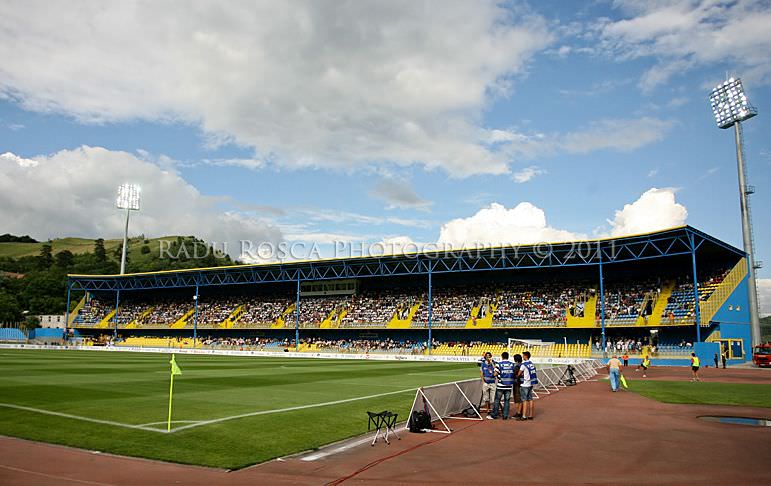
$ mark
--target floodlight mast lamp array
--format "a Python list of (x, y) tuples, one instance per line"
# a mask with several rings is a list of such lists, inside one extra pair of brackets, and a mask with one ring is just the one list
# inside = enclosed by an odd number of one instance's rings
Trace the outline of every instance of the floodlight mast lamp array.
[(749, 201), (748, 196), (753, 192), (746, 183), (745, 168), (741, 122), (757, 115), (757, 111), (749, 102), (740, 79), (732, 77), (714, 88), (710, 96), (710, 100), (717, 125), (722, 129), (734, 127), (740, 196), (740, 201), (744, 250), (747, 254), (748, 260), (748, 286), (752, 342), (753, 346), (761, 344), (760, 324), (755, 274), (757, 267), (755, 263)]
[(126, 210), (126, 216), (122, 252), (121, 259), (120, 274), (124, 274), (126, 261), (129, 220), (130, 211), (140, 209), (140, 201), (141, 187), (135, 184), (121, 184), (118, 189), (118, 193), (116, 203), (117, 208)]

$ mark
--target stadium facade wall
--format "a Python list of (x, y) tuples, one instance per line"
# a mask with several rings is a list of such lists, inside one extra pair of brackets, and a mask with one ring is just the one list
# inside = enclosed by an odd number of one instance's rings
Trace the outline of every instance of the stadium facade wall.
[[(720, 333), (721, 339), (741, 339), (743, 342), (743, 351), (744, 359), (732, 359), (731, 362), (739, 362), (750, 361), (752, 357), (752, 349), (747, 277), (745, 277), (715, 314), (711, 320), (715, 331)], [(709, 356), (710, 363), (713, 356)]]

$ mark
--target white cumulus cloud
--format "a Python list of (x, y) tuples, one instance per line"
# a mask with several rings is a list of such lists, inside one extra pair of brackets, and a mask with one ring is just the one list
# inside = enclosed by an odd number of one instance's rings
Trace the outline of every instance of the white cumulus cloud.
[(547, 225), (545, 212), (540, 208), (528, 202), (522, 202), (512, 208), (508, 208), (498, 203), (493, 203), (479, 211), (471, 217), (454, 219), (441, 226), (438, 244), (446, 244), (456, 247), (470, 247), (490, 245), (524, 244), (540, 242), (565, 241), (584, 238), (586, 236), (554, 228)]
[(20, 157), (13, 153), (9, 152), (4, 153), (0, 154), (0, 161), (18, 165), (20, 167), (33, 167), (39, 164), (36, 160), (28, 159)]
[(6, 232), (31, 235), (40, 239), (68, 236), (113, 238), (123, 236), (124, 217), (115, 207), (115, 198), (118, 185), (125, 182), (138, 183), (142, 188), (142, 209), (131, 216), (130, 235), (143, 234), (148, 236), (193, 235), (209, 242), (216, 242), (219, 249), (227, 242), (227, 252), (234, 257), (240, 257), (240, 240), (277, 243), (282, 240), (281, 231), (271, 225), (238, 212), (221, 208), (222, 198), (203, 195), (177, 173), (129, 153), (94, 147), (85, 146), (72, 150), (63, 150), (49, 156), (38, 156), (31, 160), (7, 153), (0, 156), (0, 226)]
[(619, 236), (649, 232), (684, 225), (688, 214), (685, 206), (676, 202), (675, 190), (670, 188), (651, 188), (640, 196), (635, 202), (626, 205), (621, 209), (616, 211), (614, 219), (607, 222), (611, 224), (611, 236)]
[(257, 168), (267, 162), (289, 166), (356, 167), (385, 161), (444, 169), (452, 175), (507, 172), (507, 158), (485, 144), (479, 122), (491, 98), (508, 94), (514, 77), (522, 73), (533, 55), (554, 41), (546, 20), (523, 5), (492, 0), (419, 2), (409, 0), (340, 2), (311, 0), (290, 2), (260, 1), (196, 2), (180, 9), (180, 3), (169, 1), (107, 3), (97, 0), (69, 3), (34, 0), (0, 1), (0, 96), (15, 101), (28, 110), (67, 114), (87, 123), (133, 120), (177, 121), (201, 127), (208, 145), (232, 142), (254, 148), (254, 158), (213, 162)]
[[(521, 202), (512, 208), (507, 208), (497, 202), (481, 209), (473, 216), (454, 219), (441, 226), (438, 243), (450, 245), (454, 247), (470, 247), (490, 245), (509, 245), (567, 241), (586, 239), (588, 235), (550, 226), (547, 222), (545, 211), (529, 202)], [(597, 234), (596, 236), (621, 236), (664, 229), (685, 224), (687, 209), (675, 200), (675, 190), (651, 188), (632, 203), (615, 212), (615, 218), (607, 221), (611, 227), (610, 232)]]

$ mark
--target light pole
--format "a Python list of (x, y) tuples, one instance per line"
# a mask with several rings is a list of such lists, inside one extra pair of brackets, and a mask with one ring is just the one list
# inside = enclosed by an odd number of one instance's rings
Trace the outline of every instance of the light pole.
[(126, 261), (129, 220), (130, 210), (140, 210), (140, 197), (141, 189), (139, 185), (126, 183), (119, 186), (116, 204), (117, 208), (126, 210), (126, 216), (122, 252), (121, 259), (120, 274), (124, 274)]
[(753, 346), (760, 344), (761, 338), (755, 275), (755, 270), (762, 265), (755, 263), (753, 233), (748, 195), (754, 193), (754, 187), (747, 185), (745, 173), (746, 167), (743, 154), (743, 143), (741, 122), (757, 115), (757, 111), (749, 102), (745, 93), (740, 79), (732, 77), (714, 88), (711, 93), (710, 100), (718, 127), (722, 129), (734, 127), (737, 161), (744, 251), (746, 252), (748, 260), (748, 283), (749, 305), (752, 341)]

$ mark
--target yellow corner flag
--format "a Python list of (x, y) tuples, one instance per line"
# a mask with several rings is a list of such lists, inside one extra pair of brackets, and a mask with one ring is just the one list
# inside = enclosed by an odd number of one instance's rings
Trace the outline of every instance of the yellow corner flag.
[(171, 428), (172, 406), (173, 389), (174, 375), (182, 375), (182, 372), (175, 360), (175, 356), (173, 353), (170, 362), (171, 366), (170, 387), (169, 400), (168, 415), (167, 428), (167, 432), (170, 432)]
[(622, 384), (624, 388), (628, 388), (628, 385), (626, 380), (622, 373), (620, 376), (621, 385)]
[(170, 362), (171, 366), (171, 372), (172, 376), (175, 375), (182, 375), (182, 372), (175, 360), (175, 355), (173, 354)]

